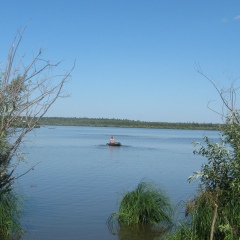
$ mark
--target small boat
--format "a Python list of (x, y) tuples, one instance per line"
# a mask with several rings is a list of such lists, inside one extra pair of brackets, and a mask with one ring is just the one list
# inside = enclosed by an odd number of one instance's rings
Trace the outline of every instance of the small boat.
[(107, 143), (108, 146), (121, 146), (121, 143), (119, 142), (116, 142), (112, 143)]

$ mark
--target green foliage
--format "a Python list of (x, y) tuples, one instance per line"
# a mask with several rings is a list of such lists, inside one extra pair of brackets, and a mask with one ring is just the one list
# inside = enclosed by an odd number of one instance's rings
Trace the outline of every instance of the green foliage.
[(204, 139), (206, 146), (203, 146), (199, 149), (194, 151), (194, 154), (203, 156), (208, 159), (208, 163), (203, 165), (200, 173), (198, 172), (189, 178), (190, 181), (196, 177), (201, 176), (200, 181), (201, 179), (201, 186), (206, 188), (207, 190), (211, 191), (219, 189), (229, 189), (230, 180), (233, 176), (233, 170), (236, 164), (236, 162), (231, 153), (227, 147), (227, 143), (226, 139), (222, 138), (220, 144), (211, 142), (208, 137), (204, 137)]
[(161, 230), (168, 228), (172, 225), (171, 214), (172, 216), (172, 210), (170, 202), (165, 193), (161, 190), (156, 188), (152, 183), (146, 182), (140, 182), (136, 189), (130, 192), (125, 193), (122, 198), (118, 212), (112, 214), (108, 221), (111, 224), (116, 220), (122, 229), (125, 226), (132, 226), (138, 224), (150, 225), (151, 226), (161, 225)]
[[(226, 123), (222, 129), (222, 136), (219, 143), (212, 143), (206, 136), (204, 139), (205, 145), (201, 145), (200, 149), (194, 151), (194, 154), (203, 156), (207, 158), (207, 163), (203, 164), (200, 172), (195, 172), (194, 175), (189, 178), (190, 181), (198, 177), (200, 178), (200, 187), (199, 194), (193, 199), (188, 202), (186, 208), (186, 214), (190, 223), (189, 228), (194, 239), (201, 239), (234, 240), (239, 238), (240, 234), (240, 210), (239, 206), (240, 194), (240, 126), (239, 122), (240, 118), (239, 111), (232, 111), (230, 115), (228, 115)], [(181, 228), (175, 234), (176, 240), (179, 232), (183, 232)], [(195, 145), (199, 145), (199, 143), (195, 143)], [(174, 239), (174, 235), (173, 238), (168, 239)]]
[(189, 240), (203, 240), (199, 238), (198, 237), (195, 233), (194, 235), (193, 231), (190, 228), (188, 224), (184, 223), (181, 223), (179, 227), (177, 227), (174, 231), (174, 233), (169, 233), (163, 238), (158, 238), (154, 240), (158, 240)]
[(212, 143), (208, 137), (204, 137), (204, 146), (199, 143), (194, 143), (195, 146), (200, 145), (200, 148), (193, 153), (207, 158), (207, 163), (202, 165), (201, 171), (195, 173), (189, 177), (189, 182), (200, 177), (199, 194), (193, 199), (189, 200), (186, 206), (186, 216), (185, 223), (178, 227), (174, 233), (169, 235), (166, 239), (171, 240), (191, 239), (198, 240), (206, 239), (225, 240), (232, 240), (239, 239), (240, 233), (240, 209), (239, 205), (240, 195), (240, 115), (238, 110), (231, 110), (226, 119), (226, 124), (222, 125), (220, 143)]
[(13, 171), (8, 169), (11, 158), (10, 155), (10, 144), (6, 141), (4, 137), (0, 138), (0, 195), (6, 192), (10, 191), (13, 183), (13, 179), (12, 175)]
[[(193, 200), (190, 200), (187, 205), (187, 210), (189, 214), (189, 216), (192, 221), (192, 233), (200, 239), (209, 239), (211, 233), (211, 229), (214, 216), (214, 213), (216, 208), (217, 196), (213, 194), (210, 192), (203, 190), (203, 191), (199, 193), (197, 197)], [(219, 225), (220, 218), (218, 216), (215, 226)], [(218, 238), (216, 239), (222, 239), (222, 234), (218, 232)], [(216, 234), (215, 232), (215, 236), (216, 238)]]
[(19, 239), (19, 237), (23, 235), (23, 231), (21, 227), (19, 222), (20, 216), (22, 213), (21, 211), (22, 207), (20, 203), (19, 196), (16, 197), (16, 194), (13, 193), (13, 191), (9, 191), (2, 194), (0, 194), (0, 239)]
[[(174, 235), (176, 235), (176, 239), (190, 239), (184, 237), (189, 236), (190, 232), (194, 239), (210, 239), (211, 233), (212, 232), (213, 239), (222, 240), (233, 240), (238, 239), (239, 235), (239, 222), (240, 210), (238, 204), (238, 199), (233, 199), (227, 203), (224, 195), (219, 195), (215, 193), (204, 190), (202, 190), (196, 197), (188, 202), (186, 207), (187, 221), (189, 223), (188, 230), (180, 228)], [(182, 238), (177, 238), (180, 231)], [(168, 239), (174, 239), (173, 237)]]

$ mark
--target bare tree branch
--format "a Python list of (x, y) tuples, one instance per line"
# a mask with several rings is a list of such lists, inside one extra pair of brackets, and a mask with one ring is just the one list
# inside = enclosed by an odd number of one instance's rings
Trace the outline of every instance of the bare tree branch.
[[(237, 100), (237, 93), (236, 93), (239, 89), (240, 87), (235, 86), (238, 79), (239, 81), (239, 77), (235, 78), (232, 82), (230, 87), (226, 89), (220, 88), (217, 85), (213, 80), (204, 73), (199, 64), (196, 63), (197, 68), (197, 72), (210, 82), (213, 86), (217, 92), (223, 104), (221, 113), (211, 108), (209, 102), (208, 104), (208, 108), (214, 112), (222, 116), (222, 118), (227, 119), (228, 114), (229, 115), (232, 115), (233, 118), (236, 123), (239, 123), (239, 119), (237, 115), (237, 108), (236, 104)], [(225, 110), (226, 108), (226, 112)]]
[(39, 121), (46, 113), (58, 98), (62, 97), (62, 90), (67, 81), (70, 77), (75, 66), (75, 62), (70, 70), (63, 74), (55, 74), (55, 72), (61, 63), (62, 62), (53, 63), (43, 58), (41, 48), (39, 51), (28, 64), (25, 64), (23, 56), (18, 60), (16, 57), (25, 29), (21, 33), (19, 30), (9, 50), (5, 68), (0, 76), (0, 153), (0, 184), (2, 184), (1, 179), (5, 179), (4, 181), (6, 184), (6, 175), (11, 183), (14, 179), (11, 174), (7, 173), (9, 165), (13, 156), (16, 156), (20, 146), (25, 136), (37, 126)]

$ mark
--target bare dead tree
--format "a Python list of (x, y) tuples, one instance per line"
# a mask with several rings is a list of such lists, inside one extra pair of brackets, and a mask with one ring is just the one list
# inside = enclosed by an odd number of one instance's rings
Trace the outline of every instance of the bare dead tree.
[(16, 166), (9, 172), (8, 169), (13, 156), (17, 155), (18, 150), (20, 145), (23, 141), (24, 136), (31, 131), (37, 126), (39, 121), (46, 113), (53, 104), (58, 98), (65, 97), (62, 90), (64, 85), (70, 77), (70, 75), (75, 65), (68, 71), (63, 74), (54, 74), (61, 62), (53, 63), (42, 58), (42, 49), (34, 56), (30, 62), (26, 65), (24, 61), (24, 57), (18, 59), (17, 55), (19, 47), (23, 37), (24, 31), (21, 32), (18, 32), (9, 50), (5, 67), (1, 70), (0, 77), (0, 191), (7, 191), (10, 189), (14, 179), (13, 173)]

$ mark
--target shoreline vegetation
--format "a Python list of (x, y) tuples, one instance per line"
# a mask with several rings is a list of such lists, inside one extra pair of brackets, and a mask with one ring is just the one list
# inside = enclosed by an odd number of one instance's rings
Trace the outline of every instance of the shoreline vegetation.
[(136, 128), (142, 128), (165, 129), (173, 129), (206, 130), (220, 130), (222, 125), (223, 124), (209, 123), (201, 123), (189, 122), (185, 123), (179, 122), (174, 123), (170, 122), (151, 122), (135, 120), (119, 119), (96, 118), (82, 118), (52, 117), (43, 117), (39, 122), (39, 126), (49, 125), (56, 126), (78, 126), (101, 127), (113, 127)]

